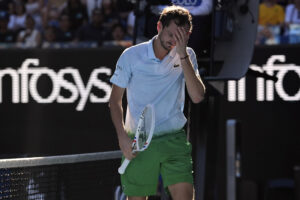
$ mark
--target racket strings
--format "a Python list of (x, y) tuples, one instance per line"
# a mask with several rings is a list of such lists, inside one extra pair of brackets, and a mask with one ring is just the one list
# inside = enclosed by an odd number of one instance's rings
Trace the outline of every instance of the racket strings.
[(145, 143), (147, 140), (147, 136), (145, 128), (146, 123), (145, 125), (145, 119), (142, 124), (142, 127), (141, 127), (139, 136), (138, 141), (138, 145), (140, 149), (144, 147)]
[(137, 144), (136, 145), (139, 150), (140, 150), (146, 147), (147, 146), (148, 138), (150, 134), (151, 128), (153, 126), (152, 123), (152, 117), (153, 113), (152, 109), (148, 108), (146, 108), (143, 112), (141, 117), (143, 120), (140, 127), (139, 128), (139, 135), (136, 141)]

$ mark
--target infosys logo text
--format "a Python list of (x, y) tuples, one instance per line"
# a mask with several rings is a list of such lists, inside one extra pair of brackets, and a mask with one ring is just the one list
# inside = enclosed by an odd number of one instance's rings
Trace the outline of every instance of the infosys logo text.
[[(300, 101), (300, 86), (296, 93), (291, 95), (285, 91), (284, 82), (285, 77), (288, 72), (292, 72), (296, 74), (300, 79), (300, 67), (295, 64), (291, 64), (283, 63), (287, 60), (285, 55), (273, 55), (267, 60), (266, 64), (261, 67), (256, 65), (250, 65), (250, 68), (256, 71), (261, 72), (265, 72), (271, 76), (276, 76), (278, 79), (275, 84), (273, 80), (264, 80), (264, 78), (258, 77), (256, 80), (256, 101), (274, 101), (275, 92), (283, 101)], [(239, 101), (246, 101), (246, 79), (245, 77), (237, 81), (228, 81), (228, 95), (227, 99), (232, 102)], [(280, 64), (276, 64), (279, 60)]]
[[(4, 76), (11, 76), (12, 92), (12, 103), (28, 103), (30, 98), (39, 103), (51, 103), (55, 102), (60, 103), (73, 103), (79, 99), (76, 109), (78, 111), (83, 111), (88, 100), (92, 103), (103, 103), (108, 102), (111, 91), (111, 86), (98, 78), (99, 74), (110, 76), (111, 74), (111, 69), (104, 67), (95, 68), (91, 73), (87, 83), (84, 83), (80, 74), (79, 70), (72, 67), (68, 67), (61, 69), (57, 72), (47, 67), (39, 67), (39, 59), (35, 58), (27, 58), (21, 65), (19, 69), (6, 68), (0, 70), (0, 104), (3, 100), (3, 88), (2, 84)], [(52, 90), (47, 97), (40, 95), (37, 88), (38, 81), (42, 74), (49, 77), (52, 83)], [(98, 97), (90, 91), (95, 87), (104, 92), (104, 96)], [(62, 88), (69, 91), (71, 95), (64, 97), (61, 93)], [(73, 77), (74, 83), (65, 78), (67, 75)]]

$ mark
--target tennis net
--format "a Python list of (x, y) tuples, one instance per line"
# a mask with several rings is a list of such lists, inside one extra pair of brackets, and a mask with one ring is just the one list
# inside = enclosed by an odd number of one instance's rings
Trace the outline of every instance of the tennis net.
[(106, 200), (113, 199), (115, 189), (119, 184), (119, 176), (117, 172), (120, 163), (121, 153), (120, 151), (111, 151), (109, 152), (105, 152), (81, 154), (43, 157), (39, 157), (6, 159), (0, 159), (0, 200), (4, 199), (21, 200), (66, 200), (87, 199), (91, 200), (96, 199)]

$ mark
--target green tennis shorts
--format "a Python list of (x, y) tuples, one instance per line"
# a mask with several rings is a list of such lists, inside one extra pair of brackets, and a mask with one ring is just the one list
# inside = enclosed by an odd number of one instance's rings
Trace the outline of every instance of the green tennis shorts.
[(157, 192), (157, 187), (159, 180), (159, 176), (161, 175), (163, 181), (163, 185), (166, 189), (170, 185), (183, 182), (187, 182), (193, 184), (192, 166), (191, 149), (191, 144), (187, 141), (184, 129), (179, 131), (162, 136), (153, 138), (149, 146), (145, 151), (141, 152), (131, 161), (123, 175), (121, 175), (121, 182), (124, 193), (128, 196), (146, 196), (155, 195)]

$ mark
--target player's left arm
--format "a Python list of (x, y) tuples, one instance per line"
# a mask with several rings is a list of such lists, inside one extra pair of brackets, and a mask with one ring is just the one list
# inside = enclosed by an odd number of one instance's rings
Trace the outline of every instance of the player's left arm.
[(202, 80), (199, 74), (196, 74), (192, 63), (190, 59), (190, 56), (187, 51), (187, 44), (189, 37), (189, 33), (182, 27), (178, 27), (177, 31), (175, 35), (176, 41), (176, 48), (177, 52), (179, 55), (181, 60), (181, 64), (183, 71), (188, 93), (193, 103), (198, 103), (204, 99), (205, 90), (206, 90)]

